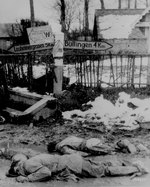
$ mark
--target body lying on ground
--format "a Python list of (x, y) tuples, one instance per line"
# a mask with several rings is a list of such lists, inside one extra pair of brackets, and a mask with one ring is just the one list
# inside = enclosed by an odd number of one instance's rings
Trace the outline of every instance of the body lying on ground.
[(101, 139), (95, 138), (91, 138), (87, 140), (85, 140), (85, 139), (73, 136), (70, 136), (66, 138), (65, 139), (58, 143), (52, 142), (49, 143), (47, 147), (50, 153), (54, 151), (54, 150), (62, 154), (67, 154), (78, 153), (76, 152), (81, 153), (79, 154), (83, 156), (96, 155), (100, 155), (111, 154), (114, 149), (107, 145), (103, 143)]
[(141, 174), (139, 175), (145, 174), (148, 172), (138, 164), (132, 164), (128, 162), (128, 165), (123, 162), (119, 165), (113, 165), (112, 162), (94, 162), (89, 159), (84, 159), (81, 155), (77, 154), (62, 155), (40, 154), (28, 159), (26, 155), (22, 154), (15, 154), (12, 159), (12, 163), (9, 170), (7, 174), (8, 177), (16, 177), (17, 182), (34, 182), (47, 181), (52, 179), (63, 180), (67, 180), (71, 179), (77, 182), (80, 177), (95, 178), (107, 176), (123, 176)]

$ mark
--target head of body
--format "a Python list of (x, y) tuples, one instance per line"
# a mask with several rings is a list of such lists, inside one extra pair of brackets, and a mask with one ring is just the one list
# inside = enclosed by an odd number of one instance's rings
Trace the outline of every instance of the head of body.
[(48, 143), (47, 148), (48, 152), (51, 153), (55, 151), (56, 149), (57, 142), (56, 141), (52, 141)]
[(24, 169), (23, 171), (23, 166), (24, 162), (28, 159), (26, 155), (22, 154), (17, 154), (12, 157), (12, 162), (10, 168), (6, 174), (7, 177), (16, 177), (20, 175), (25, 176)]

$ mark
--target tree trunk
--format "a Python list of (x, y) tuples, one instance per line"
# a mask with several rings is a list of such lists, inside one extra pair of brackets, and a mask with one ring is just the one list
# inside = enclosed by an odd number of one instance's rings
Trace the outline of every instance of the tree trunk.
[(61, 16), (60, 21), (61, 19), (60, 23), (61, 21), (61, 31), (65, 33), (66, 31), (65, 16), (66, 18), (65, 11), (66, 7), (65, 2), (65, 0), (60, 0), (61, 4)]
[(85, 0), (84, 2), (84, 6), (85, 20), (85, 32), (88, 33), (89, 29), (89, 21), (88, 17), (89, 11), (89, 0)]
[(34, 27), (35, 25), (35, 20), (34, 11), (34, 7), (33, 0), (30, 0), (30, 5), (31, 19), (31, 27)]
[(128, 9), (130, 9), (130, 0), (128, 0)]
[(105, 9), (104, 0), (100, 0), (101, 5), (101, 9)]
[(137, 0), (135, 0), (135, 9), (137, 9)]
[(121, 9), (121, 0), (118, 0), (118, 9)]
[(146, 0), (146, 7), (150, 6), (147, 4), (149, 4), (148, 1), (149, 0)]

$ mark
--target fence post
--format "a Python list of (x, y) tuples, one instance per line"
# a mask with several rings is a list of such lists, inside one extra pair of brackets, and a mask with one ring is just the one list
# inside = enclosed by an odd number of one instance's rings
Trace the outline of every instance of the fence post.
[(28, 54), (28, 72), (27, 70), (28, 74), (28, 79), (29, 87), (28, 87), (31, 92), (32, 89), (33, 75), (32, 66), (33, 65), (32, 60), (32, 55), (30, 54)]
[(150, 28), (148, 28), (148, 32), (149, 30), (147, 38), (148, 54), (148, 66), (147, 69), (148, 67), (147, 72), (147, 86), (149, 86), (150, 88)]
[(53, 54), (55, 69), (54, 67), (55, 77), (56, 75), (56, 80), (54, 80), (54, 84), (53, 91), (54, 94), (59, 95), (62, 93), (63, 76), (63, 50), (64, 38), (64, 34), (62, 33), (58, 33), (60, 34), (55, 34), (55, 44), (53, 50)]
[(131, 57), (132, 59), (132, 72), (131, 83), (131, 87), (134, 88), (134, 82), (135, 68), (135, 57)]

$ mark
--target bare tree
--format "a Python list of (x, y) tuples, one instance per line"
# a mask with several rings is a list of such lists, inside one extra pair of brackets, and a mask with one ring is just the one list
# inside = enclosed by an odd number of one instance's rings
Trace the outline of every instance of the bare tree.
[(71, 27), (71, 26), (77, 18), (78, 17), (77, 13), (78, 14), (77, 10), (80, 3), (80, 2), (73, 0), (70, 1), (71, 0), (66, 1), (66, 29), (68, 33), (70, 29)]
[(130, 9), (130, 0), (128, 0), (128, 9)]
[(118, 9), (121, 9), (121, 0), (118, 0)]
[(54, 8), (57, 12), (59, 16), (58, 20), (61, 25), (61, 31), (65, 33), (66, 35), (70, 30), (71, 26), (77, 18), (77, 12), (78, 8), (77, 8), (81, 2), (81, 0), (57, 0), (55, 3)]
[(85, 21), (85, 31), (87, 31), (88, 33), (89, 29), (89, 0), (85, 0), (84, 3), (84, 7)]
[(105, 7), (104, 0), (100, 0), (101, 5), (101, 9), (105, 9)]
[(33, 0), (30, 0), (30, 5), (31, 19), (31, 27), (34, 27), (35, 26), (35, 22), (34, 9), (34, 5)]
[(84, 15), (83, 11), (82, 11), (79, 9), (77, 17), (77, 19), (79, 23), (79, 32), (80, 30), (80, 33), (83, 28), (84, 23), (83, 22), (83, 17)]
[(61, 26), (61, 31), (65, 33), (66, 31), (66, 26), (65, 22), (66, 18), (66, 5), (65, 0), (57, 0), (54, 7), (55, 7), (56, 10), (59, 11), (60, 15), (60, 21), (59, 19)]
[(135, 0), (134, 8), (137, 9), (137, 0)]

